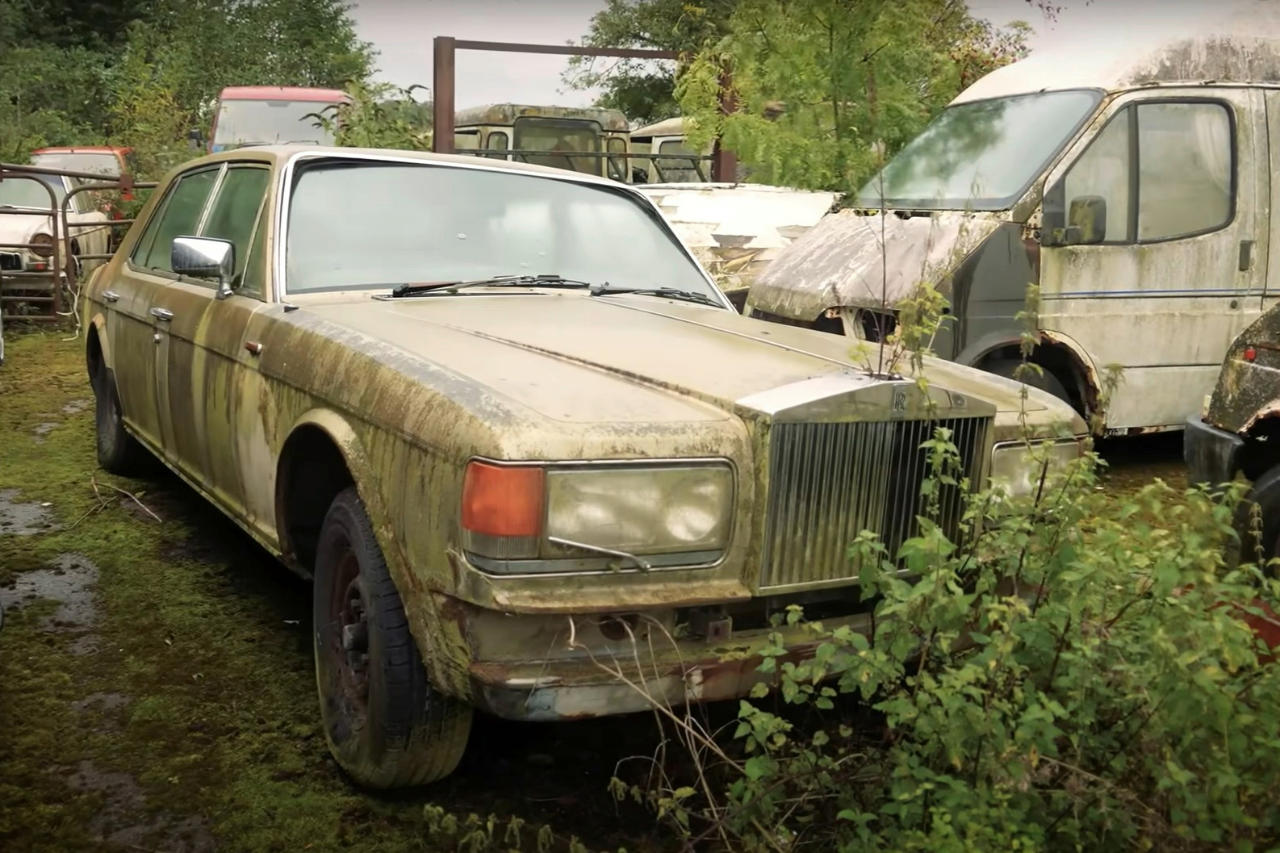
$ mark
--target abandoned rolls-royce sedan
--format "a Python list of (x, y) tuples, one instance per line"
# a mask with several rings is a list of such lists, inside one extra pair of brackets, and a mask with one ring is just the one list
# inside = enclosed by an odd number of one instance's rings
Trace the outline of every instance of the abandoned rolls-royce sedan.
[(758, 678), (753, 654), (767, 639), (770, 612), (799, 601), (863, 627), (848, 545), (861, 529), (878, 531), (891, 549), (913, 534), (926, 459), (918, 447), (940, 426), (949, 428), (972, 482), (1001, 476), (1014, 491), (1025, 486), (1027, 444), (1015, 441), (1024, 418), (1063, 460), (1077, 456), (1084, 424), (1053, 397), (962, 366), (928, 360), (926, 383), (860, 371), (840, 337), (740, 317), (641, 193), (601, 178), (533, 166), (404, 152), (288, 146), (242, 149), (196, 160), (171, 173), (84, 296), (88, 368), (97, 400), (98, 458), (109, 471), (128, 473), (144, 449), (162, 460), (290, 567), (314, 580), (314, 656), (324, 731), (337, 762), (359, 783), (380, 787), (424, 783), (451, 773), (464, 749), (474, 708), (518, 720), (549, 720), (640, 711), (650, 700), (609, 668), (643, 681), (650, 697), (673, 702), (743, 697)]

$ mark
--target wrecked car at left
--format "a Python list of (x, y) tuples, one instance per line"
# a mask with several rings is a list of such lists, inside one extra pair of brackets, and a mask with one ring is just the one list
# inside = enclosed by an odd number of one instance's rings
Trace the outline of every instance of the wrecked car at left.
[[(650, 701), (702, 701), (744, 696), (761, 677), (754, 662), (768, 641), (770, 614), (795, 602), (823, 608), (830, 622), (868, 627), (847, 545), (863, 528), (878, 532), (892, 549), (915, 533), (927, 460), (920, 444), (948, 428), (971, 489), (992, 477), (1016, 491), (1031, 487), (1025, 429), (1063, 461), (1078, 456), (1085, 427), (1064, 402), (963, 366), (926, 359), (923, 376), (874, 374), (852, 364), (846, 344), (833, 336), (739, 316), (643, 194), (603, 178), (529, 165), (405, 152), (284, 146), (227, 151), (182, 166), (155, 192), (115, 256), (86, 288), (83, 311), (102, 465), (126, 473), (149, 450), (293, 569), (313, 579), (314, 650), (323, 728), (336, 761), (359, 783), (382, 788), (427, 782), (450, 774), (465, 749), (474, 708), (520, 720), (557, 720), (645, 710)], [(965, 493), (956, 487), (942, 501), (945, 524), (958, 529)], [(794, 655), (807, 653), (801, 637), (788, 635)]]

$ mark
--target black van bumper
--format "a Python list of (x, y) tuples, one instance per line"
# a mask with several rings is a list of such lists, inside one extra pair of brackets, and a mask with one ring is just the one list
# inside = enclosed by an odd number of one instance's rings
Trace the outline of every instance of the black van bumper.
[(1184, 459), (1187, 465), (1189, 482), (1194, 485), (1204, 483), (1215, 485), (1231, 481), (1239, 469), (1239, 458), (1244, 442), (1239, 436), (1206, 423), (1199, 416), (1188, 418), (1184, 434)]

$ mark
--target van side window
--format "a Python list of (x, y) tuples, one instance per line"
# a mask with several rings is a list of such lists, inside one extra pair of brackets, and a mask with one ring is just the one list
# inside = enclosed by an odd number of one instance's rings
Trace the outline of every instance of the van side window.
[(1132, 239), (1129, 229), (1130, 218), (1129, 197), (1131, 189), (1130, 156), (1130, 127), (1129, 110), (1125, 109), (1114, 116), (1067, 173), (1064, 179), (1066, 206), (1072, 201), (1087, 196), (1101, 197), (1106, 203), (1105, 242), (1128, 242)]
[(1233, 150), (1230, 119), (1225, 106), (1213, 103), (1147, 103), (1138, 105), (1138, 158), (1139, 168), (1138, 241), (1160, 240), (1210, 231), (1225, 225), (1232, 217)]
[(1087, 197), (1101, 198), (1105, 203), (1105, 243), (1154, 242), (1205, 233), (1226, 226), (1233, 217), (1234, 144), (1229, 109), (1221, 103), (1161, 101), (1132, 104), (1117, 112), (1061, 180), (1045, 197), (1045, 221), (1060, 222), (1074, 201)]

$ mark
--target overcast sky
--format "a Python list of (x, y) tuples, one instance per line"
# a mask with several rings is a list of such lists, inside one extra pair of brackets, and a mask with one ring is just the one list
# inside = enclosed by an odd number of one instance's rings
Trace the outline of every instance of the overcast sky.
[[(352, 13), (360, 37), (373, 44), (378, 53), (379, 78), (404, 87), (415, 83), (432, 86), (432, 37), (443, 34), (463, 39), (558, 44), (579, 40), (588, 30), (591, 16), (605, 5), (604, 0), (357, 0)], [(969, 0), (974, 14), (1000, 24), (1015, 19), (1026, 20), (1036, 30), (1031, 42), (1033, 50), (1083, 40), (1095, 44), (1100, 39), (1121, 41), (1134, 30), (1148, 25), (1157, 6), (1166, 24), (1182, 9), (1205, 6), (1190, 0), (1058, 0), (1064, 7), (1056, 22), (1048, 22), (1024, 0)], [(568, 89), (560, 79), (568, 58), (557, 56), (461, 51), (457, 53), (456, 104), (458, 108), (505, 101), (572, 106), (590, 105), (595, 93)]]

